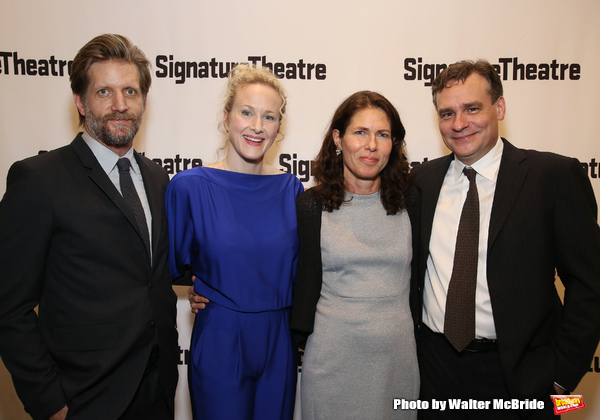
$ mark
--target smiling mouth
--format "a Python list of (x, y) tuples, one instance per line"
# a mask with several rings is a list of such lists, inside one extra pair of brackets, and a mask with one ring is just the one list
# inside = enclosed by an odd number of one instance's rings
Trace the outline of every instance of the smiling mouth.
[(257, 145), (262, 143), (265, 140), (262, 138), (255, 138), (245, 135), (243, 135), (244, 139), (247, 141)]
[(458, 141), (465, 141), (470, 139), (475, 135), (478, 133), (468, 133), (470, 134), (465, 134), (453, 137), (453, 140)]
[(122, 112), (124, 113), (118, 112), (115, 112), (105, 115), (103, 119), (106, 121), (114, 121), (118, 122), (123, 121), (130, 121), (134, 119), (134, 115), (132, 113)]

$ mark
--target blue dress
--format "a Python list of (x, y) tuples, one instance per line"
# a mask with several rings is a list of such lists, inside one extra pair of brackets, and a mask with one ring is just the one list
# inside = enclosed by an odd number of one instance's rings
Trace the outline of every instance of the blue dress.
[(295, 395), (296, 371), (289, 327), (289, 317), (299, 249), (295, 203), (296, 196), (304, 190), (301, 182), (292, 174), (270, 175), (254, 175), (231, 172), (212, 168), (198, 167), (178, 173), (168, 185), (165, 200), (169, 223), (170, 247), (170, 268), (173, 279), (181, 276), (188, 269), (197, 277), (194, 288), (196, 292), (207, 297), (211, 302), (196, 315), (191, 341), (189, 382), (195, 419), (292, 419)]

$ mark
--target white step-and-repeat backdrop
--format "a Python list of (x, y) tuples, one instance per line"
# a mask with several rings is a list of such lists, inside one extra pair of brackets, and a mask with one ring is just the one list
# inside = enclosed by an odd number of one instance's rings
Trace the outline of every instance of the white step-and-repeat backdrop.
[[(439, 137), (429, 86), (441, 65), (464, 59), (486, 58), (498, 67), (506, 90), (507, 116), (501, 127), (501, 135), (520, 147), (551, 151), (576, 157), (583, 163), (600, 198), (600, 150), (596, 131), (600, 114), (600, 2), (596, 0), (506, 0), (501, 3), (483, 0), (426, 1), (354, 0), (253, 1), (115, 0), (88, 2), (77, 0), (1, 0), (0, 11), (0, 195), (5, 191), (5, 175), (14, 161), (70, 143), (79, 129), (68, 78), (69, 63), (81, 46), (98, 34), (112, 32), (126, 35), (146, 53), (153, 65), (153, 82), (142, 128), (136, 139), (136, 148), (165, 167), (170, 174), (213, 160), (224, 139), (217, 129), (226, 74), (234, 63), (244, 62), (272, 68), (282, 78), (289, 95), (288, 117), (284, 127), (285, 139), (268, 155), (273, 165), (296, 174), (308, 187), (311, 183), (310, 162), (315, 156), (327, 124), (338, 104), (353, 92), (366, 89), (381, 92), (397, 106), (407, 130), (407, 145), (411, 162), (421, 162), (447, 153)], [(190, 419), (185, 366), (192, 320), (183, 288), (177, 286), (181, 351), (181, 376), (176, 417), (180, 420)], [(588, 407), (565, 416), (570, 419), (600, 419), (600, 363), (598, 352), (577, 392)], [(0, 363), (0, 420), (28, 418), (15, 394), (9, 375)]]

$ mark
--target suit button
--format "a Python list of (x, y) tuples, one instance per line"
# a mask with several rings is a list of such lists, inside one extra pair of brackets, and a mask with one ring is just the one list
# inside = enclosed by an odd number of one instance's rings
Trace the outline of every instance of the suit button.
[(156, 325), (154, 321), (151, 321), (149, 324), (149, 325), (151, 328), (155, 328), (155, 324)]

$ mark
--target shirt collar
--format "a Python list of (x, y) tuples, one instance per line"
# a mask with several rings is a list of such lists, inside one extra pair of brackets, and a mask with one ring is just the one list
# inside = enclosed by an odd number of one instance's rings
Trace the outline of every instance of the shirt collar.
[[(495, 182), (497, 178), (499, 168), (504, 146), (504, 144), (501, 138), (499, 138), (494, 147), (490, 151), (471, 166), (478, 174), (490, 181)], [(466, 165), (455, 158), (451, 163), (449, 170), (453, 177), (457, 181)]]
[[(108, 174), (115, 168), (120, 156), (98, 141), (93, 138), (85, 129), (81, 136), (91, 150), (105, 172)], [(135, 163), (133, 151), (134, 150), (132, 145), (123, 157), (127, 157), (132, 163), (131, 168), (136, 174), (137, 170), (137, 166)]]

